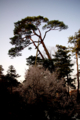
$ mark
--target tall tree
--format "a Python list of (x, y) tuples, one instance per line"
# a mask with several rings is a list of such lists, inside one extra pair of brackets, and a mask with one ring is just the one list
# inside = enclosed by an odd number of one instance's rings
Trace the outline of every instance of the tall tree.
[(21, 76), (18, 74), (16, 74), (16, 71), (14, 67), (12, 66), (14, 65), (10, 65), (7, 71), (7, 73), (6, 77), (8, 81), (10, 87), (11, 85), (11, 94), (12, 92), (12, 86), (16, 86), (20, 83), (15, 79)]
[(77, 31), (79, 32), (76, 32), (74, 36), (70, 36), (68, 42), (69, 43), (73, 44), (75, 46), (70, 47), (73, 54), (74, 55), (76, 56), (76, 60), (77, 72), (77, 80), (78, 86), (77, 91), (78, 91), (77, 95), (78, 93), (77, 98), (79, 95), (79, 77), (78, 64), (78, 58), (80, 54), (80, 30)]
[(3, 74), (3, 72), (4, 70), (2, 65), (0, 65), (0, 81)]
[(59, 78), (63, 78), (61, 77), (65, 78), (66, 76), (66, 83), (67, 81), (69, 87), (69, 85), (73, 87), (74, 87), (73, 83), (72, 85), (73, 79), (71, 79), (71, 72), (74, 70), (71, 68), (73, 65), (71, 62), (71, 54), (68, 53), (70, 52), (67, 47), (60, 45), (56, 45), (57, 49), (57, 53), (56, 51), (54, 56), (53, 54), (54, 58), (54, 64), (57, 69), (57, 71), (59, 74)]
[[(22, 55), (20, 54), (22, 53), (18, 53), (22, 50), (26, 47), (27, 47), (32, 44), (36, 47), (34, 48), (37, 48), (36, 42), (37, 44), (39, 41), (39, 46), (41, 43), (48, 57), (48, 59), (52, 60), (51, 59), (51, 57), (44, 43), (44, 39), (45, 39), (47, 33), (52, 30), (60, 30), (60, 31), (64, 29), (67, 29), (68, 28), (67, 25), (66, 25), (61, 21), (55, 20), (51, 20), (51, 22), (48, 18), (41, 16), (35, 16), (33, 17), (27, 17), (23, 19), (22, 20), (15, 23), (13, 24), (15, 25), (14, 32), (14, 37), (10, 38), (11, 42), (9, 42), (13, 45), (15, 45), (15, 47), (11, 48), (8, 53), (9, 55), (13, 57), (18, 56)], [(41, 23), (45, 23), (44, 26), (42, 26), (43, 31), (45, 28), (46, 30), (43, 37), (42, 36), (40, 28), (41, 24)], [(39, 55), (40, 54), (42, 58), (43, 60), (44, 58), (44, 57), (38, 48)], [(33, 41), (33, 36), (34, 36), (38, 37), (38, 41), (34, 40)]]
[(13, 65), (10, 65), (8, 70), (7, 71), (7, 75), (8, 73), (11, 77), (16, 78), (20, 77), (17, 73), (16, 75), (16, 71)]

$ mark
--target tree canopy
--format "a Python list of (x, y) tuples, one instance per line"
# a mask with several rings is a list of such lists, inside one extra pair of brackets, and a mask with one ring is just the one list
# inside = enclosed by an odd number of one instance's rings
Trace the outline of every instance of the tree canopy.
[(70, 52), (67, 47), (60, 45), (56, 45), (57, 49), (57, 53), (56, 51), (54, 56), (53, 54), (54, 58), (55, 67), (58, 68), (59, 73), (60, 71), (60, 76), (63, 77), (64, 77), (71, 73), (73, 69), (70, 68), (74, 65), (71, 63), (71, 54), (68, 53)]
[[(52, 73), (55, 69), (54, 63), (53, 62), (53, 58), (52, 60), (46, 59), (44, 59), (44, 60), (39, 57), (37, 57), (37, 65), (41, 65), (46, 69), (47, 69)], [(30, 56), (27, 58), (26, 59), (27, 64), (26, 65), (30, 66), (31, 65), (35, 65), (35, 62), (36, 56), (31, 56), (33, 55)]]
[[(60, 30), (66, 29), (69, 27), (62, 22), (63, 21), (55, 20), (49, 20), (48, 18), (41, 16), (33, 16), (31, 17), (29, 16), (19, 21), (14, 23), (15, 26), (14, 31), (14, 35), (11, 39), (10, 37), (11, 42), (9, 42), (13, 45), (15, 45), (15, 47), (11, 48), (8, 52), (8, 54), (12, 57), (19, 56), (21, 55), (20, 51), (21, 51), (26, 47), (27, 47), (32, 44), (36, 47), (34, 48), (37, 48), (37, 45), (36, 45), (39, 41), (39, 46), (41, 43), (48, 57), (48, 59), (51, 59), (51, 57), (44, 43), (44, 39), (45, 39), (47, 33), (52, 30), (57, 30), (62, 31)], [(46, 30), (43, 37), (42, 36), (39, 26), (40, 27), (42, 22), (43, 23), (45, 24), (42, 27), (43, 30)], [(39, 49), (38, 50), (39, 54), (40, 54), (42, 59), (44, 59), (44, 57)], [(38, 38), (38, 40), (33, 40), (33, 36), (39, 37)]]
[(3, 72), (4, 70), (2, 65), (0, 65), (0, 80), (3, 74)]
[(75, 46), (73, 47), (74, 46), (70, 47), (73, 54), (74, 55), (76, 56), (76, 60), (77, 72), (77, 81), (78, 85), (77, 96), (78, 99), (79, 95), (79, 75), (78, 62), (78, 58), (80, 55), (80, 31), (79, 29), (77, 33), (76, 31), (74, 36), (70, 36), (68, 42), (69, 43), (73, 44)]
[(19, 83), (16, 78), (20, 77), (20, 75), (15, 73), (17, 72), (16, 71), (13, 65), (10, 65), (7, 71), (6, 77), (8, 84), (9, 87), (10, 85), (12, 90), (12, 86), (16, 86), (20, 84)]
[(17, 74), (16, 75), (16, 71), (13, 65), (10, 65), (7, 71), (7, 73), (10, 77), (15, 78), (17, 78), (21, 76)]
[(70, 36), (68, 42), (69, 43), (75, 45), (72, 47), (70, 47), (72, 51), (75, 55), (76, 52), (79, 56), (80, 54), (80, 31), (79, 29), (77, 33), (76, 31), (74, 36)]
[(67, 80), (65, 80), (67, 84), (68, 82), (68, 84), (70, 87), (75, 88), (75, 87), (72, 82), (76, 79), (72, 79), (71, 76), (71, 72), (73, 71), (72, 66), (75, 64), (71, 63), (71, 54), (68, 52), (70, 52), (67, 47), (60, 45), (56, 45), (57, 49), (58, 50), (54, 53), (56, 54), (52, 56), (54, 56), (53, 62), (54, 60), (54, 65), (57, 70), (58, 75), (59, 73), (59, 78), (63, 78), (62, 77), (66, 79)]

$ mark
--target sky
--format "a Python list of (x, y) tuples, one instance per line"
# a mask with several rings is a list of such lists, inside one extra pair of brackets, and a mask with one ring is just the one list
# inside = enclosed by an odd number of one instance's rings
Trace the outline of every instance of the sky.
[[(14, 36), (13, 32), (14, 28), (14, 23), (28, 16), (38, 16), (40, 15), (46, 17), (50, 20), (56, 20), (63, 21), (67, 26), (68, 24), (68, 29), (60, 31), (52, 31), (48, 32), (44, 41), (46, 46), (49, 50), (53, 51), (56, 49), (54, 49), (56, 45), (57, 44), (65, 46), (68, 46), (68, 37), (74, 35), (80, 28), (80, 0), (0, 0), (0, 65), (2, 65), (4, 69), (4, 72), (2, 73), (6, 74), (7, 71), (9, 66), (12, 65), (13, 65), (19, 75), (21, 75), (21, 77), (17, 79), (21, 82), (24, 80), (25, 71), (29, 68), (28, 67), (26, 64), (26, 58), (27, 58), (31, 55), (36, 55), (36, 51), (34, 46), (31, 48), (33, 48), (30, 52), (27, 47), (21, 52), (22, 54), (22, 56), (16, 57), (12, 59), (10, 58), (7, 51), (13, 47), (10, 43), (10, 38)], [(44, 35), (44, 31), (42, 30), (41, 29), (42, 35)], [(74, 74), (76, 73), (76, 66), (73, 67), (75, 67)], [(40, 50), (43, 51), (43, 49), (44, 48), (40, 47)], [(75, 62), (75, 58), (73, 61)], [(36, 37), (35, 39), (37, 39)]]

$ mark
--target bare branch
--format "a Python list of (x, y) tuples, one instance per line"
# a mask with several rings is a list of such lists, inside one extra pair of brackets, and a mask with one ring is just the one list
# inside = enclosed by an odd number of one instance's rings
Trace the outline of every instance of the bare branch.
[(43, 39), (44, 40), (46, 36), (47, 32), (49, 32), (51, 30), (59, 30), (54, 28), (55, 29), (52, 29), (50, 28), (49, 30), (45, 32)]
[[(41, 35), (41, 33), (39, 27), (38, 30), (40, 34), (40, 37)], [(41, 37), (41, 38), (42, 38), (43, 37)]]
[(38, 36), (40, 39), (40, 36), (33, 30), (34, 35)]
[(41, 41), (33, 41), (37, 43), (40, 42), (41, 45)]
[(43, 39), (44, 40), (46, 36), (47, 32), (48, 32), (52, 29), (49, 29), (49, 30), (45, 32)]

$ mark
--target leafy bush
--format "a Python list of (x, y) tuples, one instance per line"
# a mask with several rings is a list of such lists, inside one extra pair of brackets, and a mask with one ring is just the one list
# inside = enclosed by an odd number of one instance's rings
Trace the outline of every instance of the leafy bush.
[(56, 72), (54, 72), (51, 74), (47, 69), (45, 72), (43, 68), (36, 67), (34, 65), (32, 68), (31, 66), (27, 73), (25, 79), (26, 77), (25, 83), (24, 81), (22, 87), (18, 87), (17, 90), (23, 98), (25, 105), (29, 105), (30, 107), (29, 106), (30, 111), (28, 110), (27, 114), (31, 116), (32, 116), (32, 118), (40, 120), (38, 119), (62, 119), (62, 118), (66, 119), (71, 118), (72, 115), (74, 111), (75, 104), (73, 100), (68, 94), (65, 86), (64, 79), (59, 80), (57, 75)]

